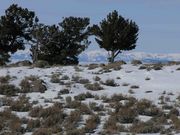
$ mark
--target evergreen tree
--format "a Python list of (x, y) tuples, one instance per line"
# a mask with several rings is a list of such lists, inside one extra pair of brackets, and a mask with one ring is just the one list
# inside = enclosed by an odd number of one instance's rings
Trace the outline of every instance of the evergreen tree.
[(30, 11), (26, 8), (22, 8), (15, 4), (13, 4), (5, 11), (5, 15), (1, 16), (0, 21), (0, 63), (4, 64), (9, 61), (10, 55), (10, 53), (14, 53), (18, 50), (21, 50), (25, 48), (25, 46), (24, 46), (27, 42), (31, 40), (31, 33), (30, 35), (35, 19), (35, 13), (32, 11)]
[(99, 48), (103, 48), (108, 51), (109, 56), (108, 60), (110, 61), (108, 62), (113, 62), (117, 55), (123, 51), (135, 49), (136, 45), (136, 42), (138, 38), (138, 27), (135, 22), (131, 21), (133, 20), (124, 19), (122, 16), (118, 15), (118, 11), (114, 11), (108, 15), (106, 19), (102, 20), (102, 22), (100, 22), (100, 26), (96, 25), (95, 24), (92, 28), (92, 30), (93, 34), (97, 37), (95, 39), (98, 44), (101, 47)]
[(69, 17), (68, 18), (64, 18), (62, 22), (57, 26), (56, 25), (39, 27), (40, 28), (36, 31), (40, 33), (36, 35), (39, 42), (38, 45), (39, 45), (38, 50), (38, 60), (44, 60), (49, 62), (49, 64), (61, 64), (65, 65), (70, 64), (78, 64), (78, 55), (83, 51), (84, 51), (89, 44), (90, 43), (88, 40), (89, 32), (88, 28), (89, 22), (89, 18)]

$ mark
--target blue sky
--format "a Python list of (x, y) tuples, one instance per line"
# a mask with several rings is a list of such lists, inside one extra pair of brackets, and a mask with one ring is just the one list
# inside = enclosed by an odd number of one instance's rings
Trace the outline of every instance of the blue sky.
[[(96, 24), (102, 20), (110, 11), (117, 10), (123, 17), (132, 19), (138, 24), (140, 29), (139, 34), (139, 38), (136, 49), (133, 51), (139, 51), (157, 53), (180, 53), (180, 0), (51, 0), (53, 1), (47, 0), (1, 0), (0, 9), (0, 15), (4, 15), (4, 10), (8, 8), (11, 4), (15, 3), (21, 6), (35, 11), (41, 22), (48, 24), (52, 24), (57, 23), (61, 21), (63, 17), (69, 16), (73, 16), (90, 17), (91, 21), (91, 24)], [(96, 49), (98, 48), (94, 40), (89, 49), (90, 50)]]

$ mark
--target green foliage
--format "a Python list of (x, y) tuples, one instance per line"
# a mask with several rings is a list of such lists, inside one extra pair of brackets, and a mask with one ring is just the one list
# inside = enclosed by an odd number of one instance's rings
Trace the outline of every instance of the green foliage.
[(26, 8), (22, 8), (15, 4), (13, 4), (6, 10), (5, 11), (5, 15), (1, 16), (0, 21), (0, 63), (3, 64), (4, 64), (9, 61), (10, 56), (9, 53), (14, 53), (18, 50), (20, 50), (24, 49), (24, 44), (31, 40), (31, 34), (32, 27), (35, 21), (35, 13), (32, 11), (30, 11)]
[(118, 11), (114, 11), (108, 15), (106, 19), (102, 20), (102, 22), (100, 22), (100, 26), (96, 25), (95, 24), (92, 28), (92, 32), (96, 37), (96, 42), (99, 44), (100, 48), (104, 48), (105, 50), (109, 51), (109, 62), (114, 62), (115, 57), (122, 51), (125, 51), (135, 49), (136, 45), (135, 45), (137, 40), (138, 34), (138, 27), (134, 21), (128, 19), (124, 19), (122, 16), (118, 15)]
[[(49, 64), (61, 64), (65, 65), (70, 64), (78, 64), (78, 57), (77, 57), (80, 53), (86, 49), (90, 42), (88, 40), (89, 32), (88, 28), (89, 22), (89, 18), (69, 17), (68, 18), (64, 18), (62, 22), (57, 26), (56, 25), (48, 26), (39, 25), (33, 34), (35, 39), (38, 41), (35, 46), (30, 51), (35, 52), (38, 48), (38, 54), (36, 54), (39, 60), (44, 60), (49, 62)], [(35, 50), (35, 51), (32, 50), (36, 49)]]

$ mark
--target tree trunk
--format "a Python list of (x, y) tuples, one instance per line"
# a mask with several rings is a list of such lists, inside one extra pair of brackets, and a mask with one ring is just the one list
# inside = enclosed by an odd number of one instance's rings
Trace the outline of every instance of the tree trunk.
[(111, 51), (111, 53), (109, 57), (109, 62), (112, 63), (114, 62), (115, 56), (115, 52), (113, 51)]
[(32, 49), (32, 58), (34, 64), (38, 59), (38, 46), (33, 46)]

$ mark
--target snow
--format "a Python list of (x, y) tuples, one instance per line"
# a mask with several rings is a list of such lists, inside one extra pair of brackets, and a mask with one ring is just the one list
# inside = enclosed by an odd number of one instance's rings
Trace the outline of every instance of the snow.
[[(33, 75), (37, 76), (44, 81), (47, 87), (47, 91), (44, 93), (35, 92), (27, 94), (27, 97), (30, 97), (30, 102), (37, 101), (39, 105), (46, 107), (53, 104), (45, 102), (45, 100), (51, 101), (51, 102), (55, 101), (64, 102), (64, 100), (67, 96), (71, 96), (72, 98), (77, 95), (84, 93), (89, 92), (95, 95), (103, 96), (105, 95), (109, 97), (115, 94), (120, 94), (129, 95), (134, 97), (138, 99), (143, 99), (145, 98), (151, 100), (154, 104), (158, 105), (159, 100), (158, 100), (164, 91), (167, 93), (173, 93), (173, 95), (168, 95), (171, 100), (175, 100), (180, 94), (180, 71), (176, 70), (180, 65), (164, 66), (162, 70), (157, 70), (159, 71), (153, 70), (148, 71), (146, 70), (138, 70), (139, 66), (134, 66), (130, 64), (125, 64), (127, 65), (123, 65), (121, 70), (100, 74), (93, 74), (101, 70), (98, 68), (92, 70), (88, 70), (88, 67), (84, 66), (78, 67), (82, 69), (82, 71), (78, 72), (75, 70), (73, 66), (63, 66), (47, 68), (41, 69), (42, 68), (20, 67), (16, 67), (0, 68), (0, 75), (3, 76), (9, 75), (15, 77), (9, 82), (19, 87), (19, 85), (22, 79), (27, 76)], [(83, 84), (75, 83), (70, 87), (70, 93), (68, 94), (61, 95), (62, 99), (56, 99), (58, 92), (67, 87), (56, 83), (51, 83), (50, 81), (52, 73), (61, 73), (61, 75), (59, 76), (68, 75), (71, 81), (72, 76), (79, 76), (85, 79), (89, 79), (91, 83), (95, 82), (93, 78), (96, 76), (100, 77), (102, 81), (106, 81), (108, 79), (114, 79), (119, 86), (115, 87), (112, 87), (104, 85), (103, 86), (104, 89), (99, 91), (91, 91), (86, 89)], [(108, 118), (108, 116), (101, 116), (101, 122), (95, 132), (95, 134), (102, 130), (103, 124)], [(86, 103), (95, 102), (99, 105), (101, 104), (106, 105), (101, 100), (97, 100), (89, 99), (82, 102)], [(152, 118), (148, 116), (139, 115), (141, 116), (137, 117), (142, 121), (146, 122)], [(16, 115), (20, 117), (20, 118), (24, 117), (28, 117), (28, 112), (16, 112)], [(140, 88), (135, 89), (129, 88), (133, 85), (137, 85)], [(68, 109), (64, 111), (70, 114), (71, 109)], [(134, 91), (134, 94), (130, 94), (129, 91), (131, 89)], [(123, 83), (128, 83), (130, 86), (123, 86)], [(144, 80), (149, 76), (150, 80)], [(118, 76), (122, 79), (117, 79)], [(160, 135), (158, 134), (150, 134), (153, 135)], [(146, 91), (153, 91), (149, 93)], [(27, 135), (32, 133), (26, 133)]]

